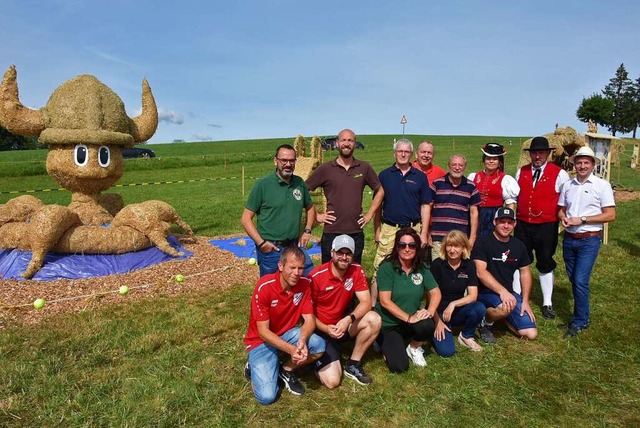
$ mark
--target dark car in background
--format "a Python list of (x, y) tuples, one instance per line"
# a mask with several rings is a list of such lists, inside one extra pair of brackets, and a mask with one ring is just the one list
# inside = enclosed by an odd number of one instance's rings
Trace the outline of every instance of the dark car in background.
[[(327, 137), (322, 140), (322, 149), (326, 151), (326, 150), (330, 150), (337, 149), (337, 144), (338, 138), (339, 137), (336, 136), (332, 137)], [(360, 149), (364, 150), (365, 149), (365, 145), (361, 142), (360, 141), (356, 141), (356, 149)]]
[(134, 158), (152, 158), (156, 156), (154, 151), (150, 149), (146, 148), (139, 148), (136, 147), (132, 148), (126, 148), (122, 149), (123, 158), (127, 159)]

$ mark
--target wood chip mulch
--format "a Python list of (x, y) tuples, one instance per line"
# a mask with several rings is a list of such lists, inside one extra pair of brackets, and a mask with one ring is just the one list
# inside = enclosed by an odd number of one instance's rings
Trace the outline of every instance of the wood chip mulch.
[[(238, 258), (230, 252), (221, 250), (209, 244), (211, 238), (200, 236), (195, 241), (186, 239), (181, 240), (186, 249), (193, 252), (193, 256), (183, 260), (172, 260), (130, 273), (83, 279), (47, 281), (17, 280), (0, 280), (0, 330), (13, 325), (36, 324), (51, 316), (66, 313), (93, 310), (104, 305), (117, 304), (134, 299), (149, 299), (159, 296), (172, 296), (188, 293), (216, 289), (222, 290), (237, 284), (255, 283), (258, 278), (258, 265), (248, 265), (248, 259)], [(34, 309), (33, 302), (40, 298), (47, 302), (43, 309)], [(119, 288), (124, 285), (128, 286), (129, 292), (125, 295), (119, 295)], [(179, 273), (185, 276), (184, 282), (177, 282), (175, 278)]]

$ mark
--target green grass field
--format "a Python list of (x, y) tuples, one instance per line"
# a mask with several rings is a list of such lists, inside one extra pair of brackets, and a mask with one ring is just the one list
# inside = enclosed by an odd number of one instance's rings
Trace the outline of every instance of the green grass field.
[[(322, 388), (311, 373), (302, 373), (307, 392), (302, 398), (285, 393), (273, 406), (261, 407), (241, 374), (245, 356), (241, 340), (246, 328), (250, 295), (255, 277), (224, 292), (212, 291), (104, 307), (97, 311), (54, 317), (37, 326), (15, 326), (0, 332), (0, 426), (163, 426), (419, 426), (640, 427), (640, 348), (640, 315), (634, 290), (638, 282), (635, 269), (640, 251), (640, 236), (635, 220), (640, 210), (639, 199), (618, 205), (618, 219), (610, 227), (610, 244), (602, 249), (592, 277), (592, 327), (574, 340), (564, 340), (556, 324), (571, 317), (572, 295), (559, 252), (554, 304), (561, 320), (551, 322), (538, 317), (540, 332), (537, 342), (520, 341), (502, 330), (498, 343), (478, 354), (462, 350), (453, 358), (443, 359), (428, 351), (426, 370), (413, 367), (406, 374), (390, 375), (379, 355), (369, 352), (364, 362), (375, 383), (364, 388), (346, 379), (336, 391)], [(274, 147), (291, 139), (234, 142), (156, 145), (157, 159), (127, 161), (121, 184), (192, 180), (204, 181), (113, 188), (129, 203), (158, 198), (173, 204), (199, 235), (215, 236), (242, 232), (238, 221), (247, 195), (242, 195), (242, 167), (245, 171), (246, 194), (257, 178), (271, 170)], [(0, 205), (18, 194), (8, 192), (60, 187), (44, 173), (45, 151), (0, 153)], [(450, 153), (461, 152), (469, 159), (468, 173), (480, 169), (480, 145), (493, 140), (508, 145), (507, 170), (513, 173), (524, 137), (432, 137), (437, 149), (436, 163), (444, 165)], [(392, 163), (391, 136), (359, 136), (367, 147), (356, 155), (372, 163), (377, 172)], [(612, 175), (620, 187), (639, 189), (638, 173), (628, 167), (631, 149), (628, 145), (617, 177), (616, 166)], [(65, 190), (33, 193), (47, 203), (68, 204), (70, 196)], [(363, 264), (369, 271), (374, 254), (368, 241)], [(536, 285), (532, 296), (534, 309), (539, 316), (540, 292)], [(39, 172), (22, 174), (27, 167)], [(409, 136), (416, 143), (421, 136)]]

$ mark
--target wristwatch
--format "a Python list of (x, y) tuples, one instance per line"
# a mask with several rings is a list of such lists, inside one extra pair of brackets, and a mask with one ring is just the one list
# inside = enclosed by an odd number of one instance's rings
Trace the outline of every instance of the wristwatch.
[(304, 233), (309, 234), (313, 233), (312, 232), (311, 229), (306, 228), (305, 230), (304, 228)]
[(587, 222), (587, 217), (585, 216), (583, 216), (580, 218), (583, 225), (584, 224)]
[(356, 321), (356, 318), (354, 314), (352, 312), (349, 316), (351, 320), (352, 323)]

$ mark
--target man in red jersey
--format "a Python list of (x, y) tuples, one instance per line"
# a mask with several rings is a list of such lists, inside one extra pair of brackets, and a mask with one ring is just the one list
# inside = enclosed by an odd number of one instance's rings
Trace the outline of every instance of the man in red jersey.
[[(282, 380), (287, 390), (295, 395), (303, 395), (304, 388), (293, 371), (299, 367), (313, 362), (321, 356), (325, 349), (325, 341), (313, 332), (315, 328), (315, 319), (310, 287), (311, 279), (302, 276), (306, 257), (299, 247), (287, 247), (282, 251), (277, 272), (263, 276), (257, 283), (252, 296), (248, 330), (244, 338), (245, 348), (249, 353), (244, 375), (251, 381), (255, 397), (263, 405), (271, 404), (276, 400), (278, 389), (278, 377)], [(278, 352), (287, 354), (288, 360), (281, 365), (278, 360)], [(300, 318), (304, 319), (302, 325), (297, 327)]]
[[(363, 370), (361, 359), (378, 335), (381, 325), (381, 317), (371, 309), (371, 298), (366, 278), (361, 266), (353, 262), (356, 241), (348, 235), (344, 234), (333, 239), (330, 261), (315, 268), (310, 275), (312, 282), (312, 297), (316, 306), (316, 332), (326, 340), (326, 350), (322, 357), (316, 361), (315, 366), (318, 377), (323, 385), (331, 389), (339, 386), (342, 376), (340, 342), (355, 340), (354, 348), (344, 367), (344, 375), (363, 385), (369, 385), (373, 380)], [(358, 306), (353, 307), (354, 296), (358, 298)]]

